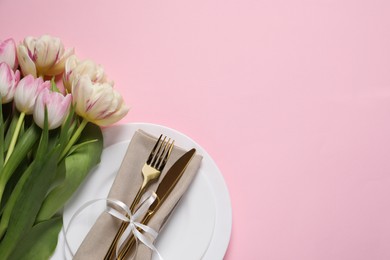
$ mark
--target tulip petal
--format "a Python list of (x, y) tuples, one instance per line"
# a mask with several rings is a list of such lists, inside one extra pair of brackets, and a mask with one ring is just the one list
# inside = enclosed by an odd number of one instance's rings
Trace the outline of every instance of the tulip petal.
[(64, 53), (59, 59), (55, 65), (50, 68), (46, 71), (46, 75), (52, 76), (60, 74), (65, 70), (65, 64), (68, 58), (74, 54), (74, 48), (67, 50)]
[(11, 38), (8, 39), (0, 43), (0, 63), (2, 62), (6, 62), (14, 71), (18, 66), (18, 64), (16, 52), (16, 46), (15, 41)]
[(35, 62), (37, 69), (39, 72), (43, 72), (47, 70), (53, 66), (57, 61), (58, 55), (59, 57), (59, 53), (63, 47), (63, 46), (60, 40), (60, 39), (46, 35), (43, 35), (43, 36), (37, 39), (36, 38), (35, 53), (37, 58)]
[(103, 119), (97, 120), (94, 122), (98, 125), (103, 126), (107, 126), (117, 122), (123, 118), (124, 117), (125, 117), (129, 110), (129, 109), (125, 104), (124, 102), (121, 102), (121, 104), (117, 110), (113, 113)]
[(11, 80), (12, 82), (12, 76), (10, 70), (11, 70), (8, 64), (4, 62), (0, 64), (0, 95), (2, 99), (2, 103), (7, 103), (10, 101), (9, 98), (10, 92), (12, 92), (12, 88), (11, 90), (12, 85)]
[(108, 80), (103, 67), (97, 64), (91, 60), (87, 60), (79, 61), (74, 54), (67, 59), (65, 67), (65, 71), (63, 79), (64, 84), (67, 88), (68, 92), (71, 92), (71, 85), (74, 80), (79, 77), (86, 76), (90, 78), (92, 84), (101, 84), (106, 83), (112, 86), (115, 84)]
[(48, 129), (54, 129), (60, 126), (65, 120), (69, 112), (71, 101), (71, 95), (69, 94), (65, 96), (59, 93), (51, 91), (48, 89), (43, 89), (39, 94), (37, 98), (35, 106), (33, 115), (34, 119), (37, 125), (43, 128), (44, 124), (45, 107), (47, 108), (48, 124)]
[(33, 77), (37, 77), (37, 73), (35, 65), (33, 61), (28, 53), (28, 51), (27, 47), (23, 45), (19, 45), (17, 51), (18, 49), (17, 54), (18, 59), (22, 72), (22, 74), (26, 76), (28, 75), (32, 75)]
[(20, 78), (20, 72), (17, 70), (15, 73), (8, 64), (4, 62), (0, 63), (0, 89), (1, 103), (4, 104), (9, 102), (13, 100), (15, 91)]
[(75, 105), (75, 112), (82, 117), (91, 122), (101, 126), (106, 126), (116, 122), (125, 116), (129, 110), (124, 103), (120, 94), (113, 89), (111, 85), (107, 83), (99, 84), (93, 84), (88, 76), (81, 76), (73, 85), (72, 91), (73, 97), (73, 101)]
[(33, 112), (37, 97), (40, 92), (44, 89), (50, 88), (50, 81), (44, 81), (40, 78), (34, 79), (33, 75), (29, 75), (20, 80), (20, 81), (16, 88), (15, 94), (14, 98), (15, 104), (18, 110), (27, 114), (32, 114)]
[(92, 98), (89, 103), (86, 110), (90, 116), (91, 117), (95, 119), (98, 119), (105, 116), (104, 115), (105, 113), (109, 113), (110, 110), (112, 110), (111, 108), (115, 102), (115, 100), (113, 100), (112, 89), (109, 85), (105, 85), (103, 84), (101, 85), (95, 85), (93, 89), (94, 92)]
[(66, 89), (68, 92), (72, 92), (72, 81), (73, 77), (70, 76), (73, 74), (73, 69), (77, 66), (78, 62), (79, 62), (77, 57), (75, 55), (71, 55), (70, 57), (66, 59), (65, 66), (65, 71), (63, 75), (63, 84)]
[(22, 45), (23, 45), (27, 48), (29, 57), (35, 62), (36, 61), (35, 48), (36, 42), (35, 38), (31, 37), (26, 37), (23, 42)]
[(92, 84), (89, 78), (87, 77), (81, 77), (77, 79), (76, 79), (72, 85), (73, 103), (75, 106), (75, 112), (81, 116), (86, 118), (87, 114), (86, 113), (89, 100), (93, 93), (93, 89)]

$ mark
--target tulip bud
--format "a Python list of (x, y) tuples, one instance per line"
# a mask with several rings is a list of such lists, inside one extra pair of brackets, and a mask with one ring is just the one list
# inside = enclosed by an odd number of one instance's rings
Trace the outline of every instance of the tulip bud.
[(39, 94), (37, 98), (34, 110), (33, 115), (34, 120), (37, 125), (42, 128), (44, 127), (45, 107), (47, 108), (48, 126), (49, 130), (54, 129), (60, 126), (65, 120), (68, 114), (72, 98), (70, 94), (64, 96), (57, 92), (50, 91), (49, 89), (45, 88)]
[(8, 39), (2, 42), (0, 42), (0, 63), (3, 62), (7, 63), (11, 68), (12, 70), (16, 70), (18, 66), (18, 64), (16, 52), (16, 46), (15, 41), (11, 38)]
[(11, 69), (10, 65), (4, 62), (0, 62), (0, 95), (2, 104), (8, 103), (9, 102), (13, 100), (17, 84), (18, 84), (20, 77), (20, 73), (18, 70), (15, 72)]
[(17, 55), (22, 71), (23, 75), (31, 74), (35, 77), (40, 76), (55, 76), (61, 74), (64, 70), (66, 59), (74, 53), (74, 49), (65, 50), (63, 45), (59, 38), (56, 38), (48, 35), (44, 35), (39, 38), (27, 37), (24, 40), (18, 47)]
[(106, 126), (116, 122), (123, 118), (127, 113), (129, 109), (124, 103), (123, 99), (119, 93), (113, 89), (111, 85), (107, 83), (92, 83), (91, 79), (87, 76), (82, 76), (73, 82), (72, 87), (73, 103), (75, 106), (75, 112), (88, 121), (96, 124), (100, 126)]
[(46, 81), (44, 82), (42, 78), (33, 79), (35, 78), (30, 74), (19, 81), (18, 85), (17, 85), (14, 97), (15, 104), (17, 109), (21, 112), (28, 114), (32, 114), (33, 112), (36, 99), (40, 91), (51, 86), (50, 81)]
[(88, 76), (92, 82), (97, 83), (107, 83), (113, 86), (113, 82), (108, 81), (104, 70), (102, 66), (97, 64), (90, 60), (79, 61), (75, 55), (71, 55), (67, 60), (65, 64), (65, 71), (63, 77), (63, 81), (64, 85), (69, 92), (71, 92), (71, 86), (73, 81), (77, 78), (84, 76)]

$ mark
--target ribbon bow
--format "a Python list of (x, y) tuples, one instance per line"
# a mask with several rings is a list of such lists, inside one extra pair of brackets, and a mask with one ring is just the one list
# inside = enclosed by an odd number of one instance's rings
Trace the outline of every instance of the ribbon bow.
[[(150, 206), (154, 202), (157, 197), (156, 193), (148, 193), (143, 197), (144, 199), (138, 204), (140, 205), (137, 209), (133, 215), (130, 209), (126, 204), (121, 201), (114, 199), (97, 199), (89, 201), (84, 204), (73, 214), (65, 231), (65, 244), (73, 259), (74, 254), (69, 245), (67, 238), (67, 234), (72, 223), (75, 218), (83, 211), (90, 206), (100, 201), (106, 201), (107, 205), (106, 212), (115, 217), (125, 222), (129, 222), (128, 226), (122, 234), (118, 241), (116, 248), (116, 255), (118, 256), (120, 249), (124, 243), (132, 234), (135, 238), (137, 243), (138, 240), (155, 252), (160, 260), (164, 260), (153, 243), (154, 239), (157, 239), (158, 233), (152, 228), (139, 222), (141, 217), (146, 214)], [(122, 209), (125, 214), (122, 213), (107, 204), (115, 205), (121, 209)], [(141, 233), (138, 229), (142, 230), (145, 233)]]

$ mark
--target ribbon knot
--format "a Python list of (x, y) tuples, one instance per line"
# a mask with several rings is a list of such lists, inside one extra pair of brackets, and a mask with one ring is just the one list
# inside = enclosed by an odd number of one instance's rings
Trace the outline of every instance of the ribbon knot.
[[(130, 222), (128, 226), (122, 234), (118, 241), (116, 248), (116, 254), (118, 257), (119, 251), (127, 239), (133, 234), (135, 238), (141, 242), (156, 253), (161, 260), (162, 258), (157, 249), (152, 242), (158, 237), (158, 233), (152, 228), (139, 222), (142, 217), (146, 214), (149, 208), (153, 203), (158, 196), (154, 193), (149, 194), (145, 194), (144, 199), (139, 203), (139, 207), (137, 209), (133, 214), (127, 205), (122, 202), (117, 200), (113, 200), (115, 205), (121, 208), (126, 214), (123, 214), (112, 207), (108, 206), (106, 211), (113, 216), (126, 222)], [(143, 231), (145, 234), (141, 233), (139, 230)], [(150, 239), (146, 234), (147, 234), (152, 238)]]
[[(116, 218), (129, 223), (127, 227), (120, 237), (117, 244), (116, 249), (116, 256), (118, 256), (120, 249), (124, 245), (125, 241), (133, 235), (137, 241), (139, 241), (156, 253), (156, 254), (160, 260), (163, 260), (156, 247), (154, 246), (153, 241), (157, 238), (158, 234), (154, 229), (150, 227), (139, 222), (146, 213), (157, 197), (156, 193), (147, 193), (143, 198), (139, 204), (139, 206), (136, 211), (132, 214), (131, 210), (126, 204), (121, 201), (114, 199), (97, 199), (89, 201), (84, 204), (73, 214), (65, 231), (65, 241), (66, 247), (70, 253), (73, 259), (74, 254), (69, 245), (67, 238), (67, 234), (70, 227), (74, 219), (83, 211), (90, 206), (100, 201), (106, 201), (107, 205), (106, 212)], [(114, 205), (120, 208), (124, 213), (117, 210), (108, 204)], [(139, 231), (143, 231), (143, 233)]]

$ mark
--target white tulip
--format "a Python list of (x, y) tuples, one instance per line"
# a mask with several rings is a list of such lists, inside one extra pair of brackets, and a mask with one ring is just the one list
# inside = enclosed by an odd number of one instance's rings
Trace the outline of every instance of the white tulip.
[(93, 83), (88, 76), (81, 76), (73, 82), (72, 87), (73, 103), (75, 106), (75, 112), (88, 121), (96, 124), (100, 126), (106, 126), (115, 123), (124, 117), (127, 113), (129, 109), (125, 104), (121, 95), (108, 83)]
[(64, 85), (69, 92), (71, 92), (72, 82), (76, 79), (82, 76), (88, 76), (92, 82), (97, 83), (107, 83), (113, 86), (113, 81), (108, 81), (104, 70), (102, 66), (97, 64), (91, 60), (86, 60), (80, 61), (74, 54), (67, 59), (65, 66), (65, 71), (63, 77), (63, 81)]
[(23, 42), (18, 47), (17, 52), (17, 56), (23, 75), (31, 74), (35, 77), (42, 76), (55, 76), (63, 73), (66, 61), (69, 56), (73, 55), (74, 49), (65, 50), (61, 40), (58, 38), (47, 35), (44, 35), (38, 38), (30, 37), (26, 37)]

